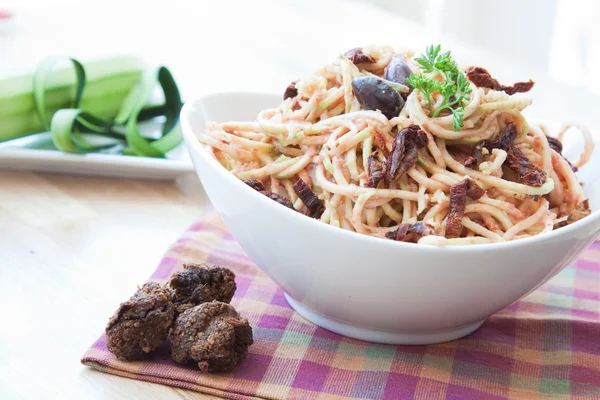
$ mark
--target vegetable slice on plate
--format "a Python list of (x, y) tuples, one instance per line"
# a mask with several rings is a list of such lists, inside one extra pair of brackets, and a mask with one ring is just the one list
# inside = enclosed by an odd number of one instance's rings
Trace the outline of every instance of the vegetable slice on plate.
[[(6, 119), (14, 118), (15, 122), (1, 129), (5, 134), (0, 140), (7, 140), (46, 130), (50, 131), (54, 145), (61, 151), (72, 153), (84, 153), (102, 151), (147, 157), (164, 158), (166, 153), (181, 143), (182, 139), (179, 124), (179, 113), (183, 103), (176, 83), (170, 71), (164, 66), (153, 68), (142, 67), (143, 63), (135, 58), (125, 57), (89, 64), (93, 76), (89, 81), (86, 67), (74, 58), (52, 56), (40, 62), (32, 78), (28, 75), (12, 79), (13, 91), (0, 100), (13, 104), (11, 114)], [(161, 116), (159, 135), (152, 137), (141, 133), (140, 122), (149, 120)], [(67, 60), (75, 74), (75, 81), (66, 69), (57, 70), (57, 65)], [(161, 89), (164, 99), (160, 104), (151, 103), (157, 86)], [(27, 81), (31, 82), (31, 91), (27, 93), (25, 86)], [(31, 100), (35, 111), (35, 117), (29, 112)], [(21, 112), (28, 111), (27, 118), (21, 118)]]

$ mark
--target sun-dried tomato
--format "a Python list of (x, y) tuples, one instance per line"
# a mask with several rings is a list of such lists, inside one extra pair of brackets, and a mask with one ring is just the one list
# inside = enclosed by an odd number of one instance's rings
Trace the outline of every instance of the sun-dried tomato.
[(395, 140), (391, 156), (387, 160), (387, 166), (386, 179), (388, 183), (397, 180), (417, 164), (417, 148), (422, 148), (426, 146), (427, 142), (427, 138), (424, 131), (417, 125), (413, 124), (401, 130), (398, 134)]
[(546, 173), (533, 164), (518, 148), (514, 146), (513, 142), (517, 134), (516, 126), (509, 122), (494, 140), (483, 140), (477, 143), (473, 149), (471, 157), (465, 163), (465, 167), (474, 168), (481, 163), (483, 156), (482, 152), (484, 148), (491, 152), (494, 149), (501, 149), (507, 152), (507, 157), (505, 163), (507, 167), (514, 171), (520, 181), (528, 185), (538, 187), (543, 185), (546, 179)]
[(284, 91), (283, 99), (285, 100), (289, 98), (293, 98), (297, 96), (298, 95), (298, 91), (296, 87), (296, 82), (291, 82), (286, 88), (285, 93)]
[(295, 210), (291, 201), (285, 197), (273, 192), (264, 190), (266, 191), (260, 191), (260, 193), (280, 204), (291, 209)]
[(362, 48), (358, 47), (359, 48), (354, 48), (346, 52), (345, 55), (352, 63), (356, 65), (358, 64), (362, 64), (366, 63), (371, 64), (378, 62), (372, 55), (366, 54), (363, 52)]
[(509, 87), (501, 84), (495, 79), (491, 75), (487, 70), (481, 67), (468, 67), (466, 74), (468, 79), (478, 87), (490, 88), (494, 90), (503, 91), (509, 95), (512, 95), (516, 93), (521, 93), (530, 91), (534, 87), (535, 82), (531, 80), (527, 82), (518, 82)]
[(423, 222), (417, 222), (413, 224), (400, 224), (396, 230), (386, 233), (386, 238), (398, 241), (417, 243), (423, 236), (427, 236), (432, 234), (434, 230), (432, 226), (427, 224)]
[(377, 187), (380, 181), (384, 179), (386, 174), (386, 166), (385, 162), (382, 162), (378, 159), (376, 154), (372, 154), (372, 155), (368, 157), (368, 181), (367, 186), (373, 188)]
[(264, 185), (259, 181), (254, 178), (250, 178), (252, 179), (243, 179), (242, 181), (253, 189), (257, 191), (264, 191), (265, 189)]
[(451, 186), (450, 193), (450, 210), (446, 220), (446, 238), (453, 238), (460, 237), (462, 230), (462, 220), (466, 207), (467, 197), (476, 200), (480, 198), (485, 194), (485, 190), (478, 185), (472, 178), (465, 178), (464, 180)]
[(308, 216), (315, 218), (320, 218), (324, 211), (325, 211), (325, 207), (323, 201), (319, 199), (316, 195), (306, 184), (302, 179), (297, 179), (293, 186), (293, 189), (298, 196), (309, 210)]

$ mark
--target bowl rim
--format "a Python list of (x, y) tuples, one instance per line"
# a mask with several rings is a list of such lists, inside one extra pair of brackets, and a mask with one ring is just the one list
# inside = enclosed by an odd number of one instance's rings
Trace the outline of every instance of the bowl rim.
[(400, 242), (338, 228), (321, 222), (286, 207), (282, 207), (275, 202), (260, 194), (230, 173), (213, 157), (206, 151), (197, 138), (189, 121), (194, 112), (197, 105), (216, 97), (237, 97), (244, 96), (249, 98), (256, 97), (277, 96), (277, 94), (264, 92), (240, 91), (227, 91), (207, 94), (193, 98), (185, 103), (181, 111), (180, 118), (184, 140), (189, 152), (195, 152), (201, 157), (225, 179), (231, 182), (237, 187), (262, 201), (269, 207), (279, 206), (281, 212), (287, 213), (290, 218), (295, 218), (299, 223), (318, 228), (327, 229), (332, 234), (341, 235), (351, 240), (361, 239), (379, 246), (388, 246), (395, 249), (414, 250), (420, 249), (430, 252), (457, 252), (472, 251), (483, 252), (491, 250), (507, 250), (534, 244), (555, 239), (564, 240), (575, 232), (591, 225), (600, 223), (600, 209), (594, 211), (587, 217), (561, 228), (550, 232), (516, 240), (483, 244), (455, 246), (449, 245), (424, 245), (418, 246), (414, 243)]

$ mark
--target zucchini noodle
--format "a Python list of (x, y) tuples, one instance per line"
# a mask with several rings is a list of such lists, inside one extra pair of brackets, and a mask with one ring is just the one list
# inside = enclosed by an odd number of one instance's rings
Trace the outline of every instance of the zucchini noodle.
[[(439, 105), (444, 100), (439, 92), (433, 92), (428, 101), (419, 90), (411, 90), (403, 83), (386, 81), (405, 98), (398, 114), (389, 120), (380, 110), (364, 110), (353, 90), (353, 80), (362, 77), (382, 78), (395, 53), (391, 47), (373, 46), (361, 50), (373, 60), (356, 64), (345, 55), (309, 76), (295, 82), (294, 93), (275, 108), (260, 111), (255, 122), (208, 123), (205, 131), (198, 135), (199, 140), (222, 165), (240, 179), (256, 179), (273, 192), (290, 200), (297, 211), (306, 211), (306, 206), (294, 191), (294, 181), (301, 178), (324, 204), (324, 211), (317, 219), (335, 227), (382, 238), (402, 224), (426, 223), (433, 231), (417, 239), (419, 244), (440, 245), (463, 245), (509, 241), (544, 233), (564, 225), (574, 211), (586, 204), (582, 187), (572, 167), (548, 140), (546, 127), (529, 124), (521, 113), (532, 101), (528, 98), (477, 86), (471, 82), (471, 93), (464, 105), (463, 128), (454, 131), (453, 116), (446, 111), (431, 119), (427, 101)], [(388, 168), (398, 132), (411, 125), (419, 125), (426, 137), (426, 145), (417, 151), (417, 163), (393, 182), (385, 179), (372, 183), (369, 169), (373, 162)], [(481, 158), (476, 166), (466, 167), (465, 159), (479, 141), (496, 139), (508, 124), (513, 124), (517, 132), (513, 145), (527, 161), (545, 173), (545, 180), (536, 186), (525, 184), (508, 166), (511, 152), (501, 148), (483, 149)], [(486, 191), (478, 200), (467, 198), (460, 237), (445, 237), (447, 222), (452, 209), (450, 188), (468, 177)], [(566, 125), (556, 135), (559, 140), (572, 131), (579, 131), (585, 140), (584, 151), (575, 164), (579, 168), (590, 159), (594, 147), (589, 129), (576, 125)], [(401, 53), (414, 74), (423, 74), (410, 52)], [(436, 79), (442, 78), (432, 73), (427, 75)]]

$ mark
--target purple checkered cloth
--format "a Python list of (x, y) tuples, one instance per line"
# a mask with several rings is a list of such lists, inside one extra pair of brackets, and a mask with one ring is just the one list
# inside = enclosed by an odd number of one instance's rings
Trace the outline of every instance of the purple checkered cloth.
[(600, 242), (594, 243), (579, 260), (532, 294), (488, 319), (480, 329), (466, 338), (442, 344), (423, 346), (402, 346), (380, 345), (347, 338), (317, 327), (296, 314), (287, 303), (280, 288), (253, 264), (226, 229), (215, 212), (210, 212), (201, 222), (192, 226), (168, 251), (150, 280), (162, 282), (187, 261), (227, 266), (235, 272), (238, 288), (232, 303), (253, 327), (255, 342), (251, 347), (249, 356), (231, 374), (204, 374), (192, 366), (179, 365), (170, 360), (167, 345), (162, 346), (152, 358), (142, 362), (124, 362), (117, 359), (107, 350), (103, 334), (83, 356), (82, 362), (89, 367), (120, 376), (184, 388), (233, 399), (446, 399), (600, 399)]

